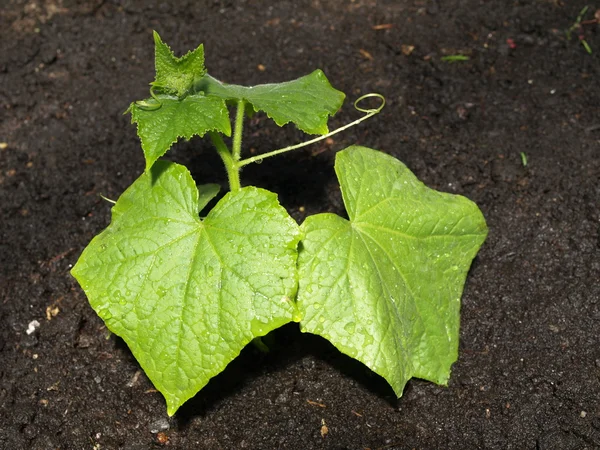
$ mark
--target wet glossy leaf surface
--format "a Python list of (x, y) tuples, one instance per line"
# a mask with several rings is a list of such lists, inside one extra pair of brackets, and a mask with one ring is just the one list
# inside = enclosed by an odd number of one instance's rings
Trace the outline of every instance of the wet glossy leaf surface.
[(303, 331), (320, 335), (329, 340), (341, 351), (359, 360), (388, 381), (400, 397), (406, 381), (414, 376), (445, 385), (449, 376), (452, 363), (457, 359), (460, 299), (467, 272), (473, 259), (487, 234), (486, 222), (476, 205), (464, 197), (438, 192), (426, 187), (399, 161), (389, 155), (362, 147), (353, 146), (339, 153), (336, 159), (336, 169), (349, 219), (344, 219), (333, 214), (321, 214), (309, 217), (301, 227), (304, 235), (299, 256), (299, 281), (298, 306), (302, 315), (301, 326)]
[[(134, 102), (130, 107), (132, 122), (137, 123), (138, 131), (146, 161), (146, 170), (150, 168), (159, 157), (163, 156), (172, 145), (180, 138), (190, 139), (193, 135), (202, 136), (209, 131), (217, 131), (227, 135), (231, 135), (231, 127), (228, 110), (223, 100), (215, 97), (207, 97), (197, 94), (187, 96), (181, 100), (176, 97), (164, 95), (157, 96), (161, 104), (160, 108), (153, 110), (148, 110), (141, 107)], [(148, 104), (153, 104), (156, 99), (147, 99)]]
[(204, 77), (195, 88), (210, 96), (215, 96), (228, 100), (237, 100), (242, 99), (251, 104), (254, 111), (263, 111), (280, 126), (292, 122), (301, 130), (310, 134), (324, 134), (328, 133), (327, 123), (330, 116), (334, 115), (342, 105), (345, 95), (341, 92), (333, 88), (321, 70), (316, 70), (310, 74), (292, 81), (273, 84), (266, 84), (249, 87), (223, 83), (209, 76)]
[(91, 304), (110, 330), (124, 339), (148, 376), (165, 397), (171, 415), (237, 356), (248, 342), (294, 319), (296, 312), (293, 300), (297, 288), (296, 273), (297, 244), (299, 239), (298, 226), (278, 203), (276, 195), (265, 190), (249, 187), (226, 195), (202, 222), (198, 216), (199, 195), (193, 179), (183, 166), (161, 161), (155, 164), (150, 172), (144, 174), (124, 193), (113, 208), (111, 225), (93, 240), (84, 251), (72, 272), (84, 290)]

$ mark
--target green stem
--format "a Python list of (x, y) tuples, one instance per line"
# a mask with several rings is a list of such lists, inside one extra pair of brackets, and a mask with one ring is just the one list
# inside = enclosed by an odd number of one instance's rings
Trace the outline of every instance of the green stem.
[(237, 108), (234, 129), (232, 148), (232, 155), (235, 162), (239, 161), (241, 156), (241, 147), (242, 139), (243, 123), (245, 111), (245, 103), (243, 99), (238, 100)]
[(238, 191), (241, 187), (239, 173), (240, 168), (238, 162), (234, 160), (231, 152), (223, 140), (220, 134), (213, 132), (209, 132), (210, 138), (225, 166), (227, 173), (231, 192), (232, 191)]
[[(237, 167), (240, 168), (246, 165), (283, 153), (310, 145), (325, 139), (349, 128), (373, 116), (381, 111), (385, 104), (385, 100), (383, 96), (379, 94), (371, 93), (373, 94), (366, 94), (355, 101), (354, 106), (357, 110), (366, 114), (366, 115), (329, 133), (299, 144), (289, 146), (266, 153), (242, 160), (237, 162)], [(372, 109), (363, 109), (358, 106), (359, 102), (368, 97), (376, 97), (382, 100), (381, 104), (378, 108)]]

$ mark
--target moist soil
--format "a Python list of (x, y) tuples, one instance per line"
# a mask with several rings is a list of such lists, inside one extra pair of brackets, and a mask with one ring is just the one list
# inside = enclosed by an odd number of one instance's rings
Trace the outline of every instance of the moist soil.
[[(579, 1), (357, 1), (205, 2), (4, 0), (0, 12), (0, 265), (0, 449), (10, 449), (467, 449), (600, 449), (600, 110), (600, 40), (592, 6), (570, 41), (565, 34), (586, 3)], [(100, 197), (116, 198), (143, 171), (144, 161), (135, 129), (123, 112), (132, 100), (146, 98), (153, 75), (153, 28), (179, 55), (204, 42), (209, 73), (222, 80), (246, 85), (291, 80), (320, 67), (349, 100), (330, 123), (331, 130), (360, 116), (352, 107), (353, 100), (369, 91), (384, 94), (388, 104), (379, 115), (325, 142), (244, 169), (241, 182), (271, 189), (298, 222), (317, 212), (345, 213), (333, 170), (334, 152), (354, 143), (380, 149), (402, 160), (427, 186), (468, 197), (479, 205), (489, 225), (489, 237), (471, 266), (462, 301), (460, 354), (447, 387), (412, 379), (399, 400), (385, 381), (317, 337), (302, 334), (294, 324), (276, 331), (268, 355), (248, 346), (227, 369), (169, 419), (161, 393), (156, 392), (123, 341), (108, 332), (68, 272), (90, 239), (110, 223), (110, 205)], [(227, 183), (220, 160), (207, 142), (198, 138), (177, 144), (167, 157), (188, 166), (199, 183)], [(246, 125), (244, 140), (246, 151), (268, 151), (306, 138), (292, 126), (279, 129), (259, 114)], [(441, 58), (461, 54), (470, 59), (452, 63)], [(589, 54), (577, 36), (581, 33), (593, 52)], [(28, 335), (27, 330), (34, 319), (41, 325)]]

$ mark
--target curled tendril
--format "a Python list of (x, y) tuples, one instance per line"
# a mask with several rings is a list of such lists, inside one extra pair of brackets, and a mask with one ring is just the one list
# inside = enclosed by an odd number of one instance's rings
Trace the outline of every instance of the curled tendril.
[(115, 204), (116, 204), (116, 201), (113, 200), (108, 198), (101, 194), (98, 194), (102, 199), (110, 203)]
[[(369, 93), (360, 97), (355, 101), (353, 105), (356, 110), (363, 113), (368, 114), (376, 114), (380, 112), (386, 104), (384, 96), (380, 94), (376, 93)], [(358, 104), (366, 98), (377, 98), (381, 100), (381, 103), (378, 108), (374, 108), (367, 109), (359, 107)]]
[[(240, 168), (251, 163), (258, 163), (267, 158), (273, 156), (293, 150), (312, 144), (325, 139), (360, 123), (379, 113), (385, 105), (385, 99), (383, 95), (376, 93), (368, 93), (358, 98), (354, 103), (354, 107), (356, 110), (365, 114), (364, 116), (354, 121), (332, 131), (326, 134), (310, 140), (294, 145), (286, 147), (263, 154), (238, 161), (237, 165)], [(366, 98), (372, 98), (372, 96), (381, 100), (381, 104), (376, 108), (371, 109), (361, 108), (358, 104)]]
[(152, 111), (160, 109), (162, 107), (162, 103), (158, 97), (155, 91), (154, 91), (157, 86), (152, 85), (150, 89), (150, 94), (152, 98), (156, 102), (150, 102), (146, 100), (137, 101), (135, 102), (136, 106), (143, 110), (148, 111)]

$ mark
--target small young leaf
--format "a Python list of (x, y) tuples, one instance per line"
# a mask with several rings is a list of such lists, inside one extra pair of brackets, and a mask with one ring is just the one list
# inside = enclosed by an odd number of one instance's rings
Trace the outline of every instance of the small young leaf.
[(223, 83), (208, 75), (201, 79), (195, 86), (195, 91), (202, 91), (208, 96), (217, 96), (229, 101), (243, 99), (252, 105), (254, 111), (263, 111), (280, 126), (292, 122), (301, 130), (309, 134), (328, 134), (327, 123), (329, 116), (333, 116), (340, 108), (345, 98), (345, 94), (333, 88), (321, 70), (317, 70), (308, 75), (292, 81), (274, 84), (267, 84), (248, 87)]
[[(164, 95), (157, 96), (161, 103), (161, 108), (149, 110), (135, 102), (131, 104), (130, 110), (132, 117), (132, 123), (137, 123), (138, 131), (146, 161), (146, 171), (150, 168), (159, 157), (163, 156), (172, 145), (181, 137), (188, 139), (195, 135), (202, 136), (209, 131), (218, 131), (228, 136), (231, 134), (231, 125), (229, 119), (229, 114), (224, 100), (217, 97), (207, 97), (200, 94), (193, 94), (185, 97), (181, 100), (175, 97)], [(148, 99), (146, 103), (154, 102), (154, 99)]]
[(206, 184), (198, 186), (199, 195), (198, 204), (198, 213), (202, 212), (202, 211), (211, 200), (220, 192), (221, 186), (217, 184), (212, 183)]
[(195, 80), (198, 80), (206, 74), (206, 70), (204, 64), (204, 54), (203, 45), (179, 58), (176, 57), (171, 50), (161, 39), (158, 33), (154, 30), (155, 50), (155, 65), (156, 75), (155, 80), (151, 85), (161, 88), (164, 93), (178, 95), (176, 96), (181, 97), (192, 89)]
[(413, 376), (444, 384), (448, 381), (451, 364), (457, 359), (460, 297), (470, 264), (486, 237), (487, 229), (484, 218), (475, 204), (461, 196), (437, 192), (426, 187), (398, 160), (386, 154), (362, 147), (353, 146), (337, 154), (335, 167), (350, 221), (331, 214), (321, 214), (307, 218), (301, 228), (304, 234), (299, 253), (299, 280), (298, 307), (302, 316), (301, 325), (302, 331), (320, 335), (331, 341), (339, 350), (360, 361), (385, 378), (400, 398), (406, 382)]
[(198, 217), (198, 189), (186, 168), (160, 160), (129, 187), (113, 207), (111, 225), (94, 239), (84, 251), (72, 272), (84, 290), (92, 306), (111, 331), (124, 339), (148, 376), (166, 398), (169, 416), (225, 367), (255, 337), (262, 336), (297, 317), (293, 299), (297, 288), (296, 263), (299, 227), (279, 204), (274, 193), (251, 187), (228, 193), (202, 221)]

